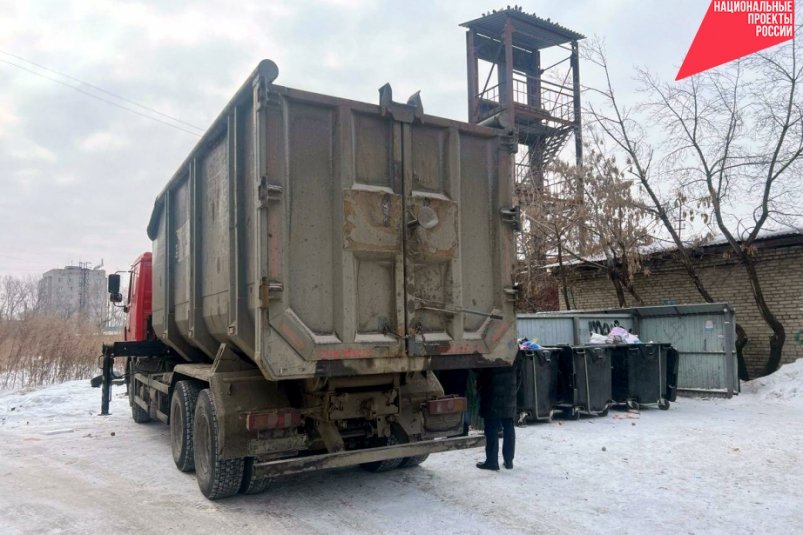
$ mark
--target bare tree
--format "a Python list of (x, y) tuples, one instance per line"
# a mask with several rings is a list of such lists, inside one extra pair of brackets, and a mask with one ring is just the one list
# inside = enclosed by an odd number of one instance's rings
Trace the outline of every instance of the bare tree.
[(755, 259), (755, 241), (768, 224), (789, 224), (791, 218), (801, 215), (796, 200), (801, 192), (800, 172), (803, 161), (803, 111), (799, 87), (803, 74), (799, 43), (793, 42), (753, 56), (725, 68), (695, 76), (680, 84), (665, 84), (644, 72), (640, 74), (656, 99), (650, 105), (672, 144), (678, 172), (687, 174), (689, 186), (700, 186), (711, 208), (716, 226), (730, 246), (733, 255), (744, 267), (753, 297), (763, 320), (772, 331), (769, 341), (769, 356), (764, 369), (766, 375), (779, 368), (786, 335), (784, 326), (765, 298)]
[(6, 275), (0, 278), (0, 321), (8, 321), (16, 319), (21, 319), (34, 313), (37, 309), (38, 297), (38, 279), (32, 276), (24, 277), (18, 277), (11, 275)]
[[(552, 263), (557, 263), (556, 272), (561, 281), (559, 285), (564, 305), (567, 309), (573, 308), (569, 295), (569, 286), (567, 276), (569, 269), (566, 264), (566, 260), (573, 260), (570, 251), (579, 251), (579, 230), (585, 215), (580, 201), (575, 198), (575, 191), (566, 192), (558, 198), (551, 196), (533, 181), (524, 181), (518, 185), (519, 200), (524, 218), (524, 231), (518, 234), (519, 257), (523, 268), (519, 274), (517, 282), (522, 285), (524, 291), (517, 307), (533, 311), (541, 309), (545, 300), (549, 300), (548, 293), (555, 288), (554, 278), (543, 267)], [(576, 171), (571, 169), (572, 177), (568, 179), (573, 181)], [(568, 174), (570, 166), (561, 164)]]
[(682, 189), (678, 189), (668, 196), (662, 196), (653, 182), (653, 162), (655, 150), (647, 140), (639, 119), (634, 117), (633, 110), (621, 104), (618, 100), (611, 81), (609, 67), (603, 44), (598, 40), (593, 40), (584, 50), (586, 59), (600, 67), (605, 77), (606, 85), (601, 88), (587, 88), (602, 98), (599, 105), (590, 104), (587, 110), (591, 118), (590, 125), (594, 126), (626, 156), (627, 173), (637, 180), (646, 194), (650, 209), (663, 226), (678, 251), (678, 257), (686, 272), (700, 295), (708, 302), (714, 301), (697, 272), (686, 245), (675, 223), (683, 217), (673, 217), (672, 209), (682, 210), (684, 206), (691, 210)]
[(633, 283), (635, 275), (642, 271), (641, 252), (652, 240), (653, 219), (633, 193), (632, 181), (626, 177), (614, 158), (604, 156), (592, 147), (586, 147), (586, 164), (579, 168), (559, 161), (551, 166), (550, 172), (556, 175), (559, 183), (563, 184), (561, 195), (557, 198), (537, 192), (530, 197), (534, 200), (525, 209), (528, 231), (538, 237), (549, 257), (556, 261), (566, 307), (570, 307), (567, 274), (575, 262), (595, 266), (605, 272), (614, 288), (620, 307), (627, 304), (626, 293), (638, 304), (644, 303)]
[[(51, 313), (41, 313), (38, 303), (39, 295), (39, 279), (33, 276), (21, 277), (7, 275), (0, 278), (0, 389), (47, 383), (87, 377), (96, 370), (97, 355), (102, 343), (113, 340), (117, 336), (106, 336), (102, 334), (97, 324), (78, 314), (65, 317)], [(119, 324), (123, 309), (119, 308), (114, 310)]]
[[(656, 150), (648, 140), (641, 122), (646, 122), (645, 116), (638, 116), (637, 111), (621, 104), (618, 100), (611, 81), (608, 61), (602, 43), (598, 39), (585, 48), (586, 59), (601, 68), (606, 81), (604, 88), (588, 88), (597, 98), (597, 105), (591, 104), (587, 111), (591, 125), (626, 155), (628, 165), (627, 171), (642, 187), (651, 210), (662, 224), (670, 242), (675, 246), (675, 255), (700, 296), (708, 303), (716, 301), (700, 277), (691, 253), (695, 242), (682, 239), (679, 223), (687, 218), (692, 220), (697, 216), (706, 224), (711, 224), (709, 192), (694, 188), (697, 163), (688, 161), (685, 144), (674, 144), (672, 140), (686, 138), (683, 129), (671, 124), (676, 117), (662, 113), (663, 98), (658, 106), (645, 106), (651, 117), (670, 118), (663, 126), (668, 126), (660, 148), (665, 152), (657, 163), (662, 165), (663, 173), (654, 169)], [(743, 351), (750, 338), (738, 322), (735, 327), (737, 336), (736, 345), (740, 379), (749, 379)], [(713, 126), (714, 119), (709, 117), (718, 107), (709, 102), (695, 110), (699, 125)], [(654, 90), (659, 89), (659, 83), (642, 71), (639, 76)], [(730, 165), (734, 170), (745, 163), (732, 151)], [(720, 138), (715, 127), (710, 129), (714, 135), (707, 146), (715, 148)], [(674, 87), (664, 84), (665, 96), (679, 97)], [(668, 192), (661, 192), (657, 186), (661, 183), (671, 183), (674, 187)], [(701, 77), (694, 77), (687, 83), (693, 87), (700, 82)]]

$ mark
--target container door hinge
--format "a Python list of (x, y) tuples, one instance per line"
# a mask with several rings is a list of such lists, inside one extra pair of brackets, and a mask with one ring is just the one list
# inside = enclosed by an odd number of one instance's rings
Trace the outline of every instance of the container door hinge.
[(521, 231), (520, 216), (520, 207), (521, 206), (517, 205), (511, 208), (504, 208), (500, 210), (500, 213), (503, 223), (509, 225), (516, 232)]
[(514, 301), (518, 300), (521, 292), (521, 286), (518, 284), (514, 284), (509, 287), (505, 287), (503, 290), (506, 296), (509, 301)]
[(280, 299), (283, 291), (283, 283), (272, 281), (265, 282), (263, 281), (260, 286), (260, 302), (261, 308), (267, 308), (271, 300)]
[(268, 202), (280, 200), (283, 192), (283, 187), (278, 185), (269, 184), (267, 177), (263, 175), (260, 180), (260, 184), (258, 188), (258, 196), (261, 207), (265, 207)]
[(500, 134), (500, 142), (502, 149), (512, 154), (516, 154), (518, 151), (518, 136), (517, 131), (511, 129), (504, 134)]

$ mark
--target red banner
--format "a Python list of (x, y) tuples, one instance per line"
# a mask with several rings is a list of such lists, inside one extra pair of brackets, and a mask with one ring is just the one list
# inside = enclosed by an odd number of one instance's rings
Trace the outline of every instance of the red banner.
[(795, 19), (794, 0), (751, 1), (747, 0), (713, 0), (710, 5), (675, 80), (679, 80), (789, 40), (794, 37)]

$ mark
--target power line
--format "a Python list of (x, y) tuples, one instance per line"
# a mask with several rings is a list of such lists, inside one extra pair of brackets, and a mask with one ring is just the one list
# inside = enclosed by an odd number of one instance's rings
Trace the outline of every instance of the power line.
[(71, 80), (75, 81), (102, 93), (106, 94), (122, 101), (133, 105), (137, 107), (151, 112), (181, 124), (203, 132), (204, 129), (195, 125), (172, 116), (150, 107), (139, 103), (95, 85), (68, 74), (48, 67), (20, 56), (0, 49), (0, 53), (5, 55), (35, 66), (43, 70), (48, 71)]
[(34, 75), (44, 78), (67, 87), (93, 98), (97, 99), (124, 110), (144, 118), (152, 120), (200, 138), (200, 133), (189, 130), (185, 128), (130, 108), (112, 100), (100, 96), (76, 86), (70, 84), (56, 78), (49, 76), (13, 62), (6, 60), (0, 58), (0, 62), (4, 63), (22, 70)]

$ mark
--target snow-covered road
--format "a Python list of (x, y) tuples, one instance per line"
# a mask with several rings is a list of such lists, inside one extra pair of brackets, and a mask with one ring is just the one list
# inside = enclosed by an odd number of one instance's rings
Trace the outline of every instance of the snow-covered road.
[(117, 388), (110, 417), (98, 417), (99, 393), (85, 382), (72, 382), (21, 393), (0, 393), (0, 533), (231, 533), (241, 529), (259, 533), (783, 533), (803, 533), (803, 359), (767, 379), (747, 384), (742, 395), (731, 400), (681, 398), (669, 411), (643, 410), (640, 414), (612, 411), (607, 418), (560, 421), (517, 429), (516, 469), (489, 474), (473, 467), (483, 457), (478, 449), (433, 455), (422, 467), (371, 475), (355, 468), (278, 479), (266, 493), (209, 503), (199, 492), (193, 475), (178, 472), (172, 462), (166, 425), (132, 423), (123, 389)]

